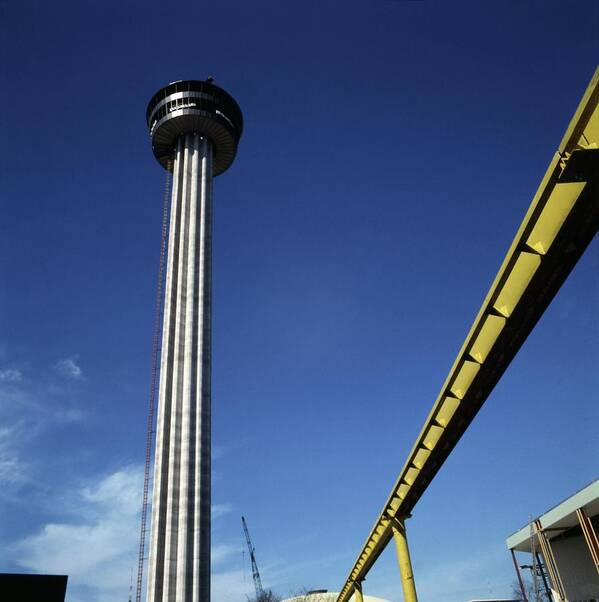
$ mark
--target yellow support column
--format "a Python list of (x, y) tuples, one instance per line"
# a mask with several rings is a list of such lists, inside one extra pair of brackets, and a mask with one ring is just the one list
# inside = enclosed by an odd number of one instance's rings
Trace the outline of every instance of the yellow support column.
[(393, 536), (395, 541), (400, 572), (404, 597), (404, 602), (417, 602), (417, 596), (408, 545), (407, 540), (404, 519), (395, 519), (392, 526)]
[(360, 582), (357, 582), (353, 585), (355, 586), (354, 588), (355, 598), (354, 602), (363, 602), (362, 586)]

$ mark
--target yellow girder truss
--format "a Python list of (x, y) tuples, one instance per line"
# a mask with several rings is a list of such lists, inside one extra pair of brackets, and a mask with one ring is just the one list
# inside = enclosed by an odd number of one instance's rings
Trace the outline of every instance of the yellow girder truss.
[(394, 519), (408, 516), (418, 500), (460, 438), (594, 236), (599, 226), (599, 71), (598, 67), (546, 172), (492, 285), (390, 494), (341, 590), (337, 602), (347, 602), (391, 539)]

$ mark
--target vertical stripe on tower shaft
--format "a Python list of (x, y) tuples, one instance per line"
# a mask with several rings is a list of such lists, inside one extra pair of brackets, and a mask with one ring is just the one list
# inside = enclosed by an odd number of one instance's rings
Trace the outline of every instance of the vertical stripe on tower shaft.
[(166, 524), (163, 601), (175, 602), (177, 547), (179, 504), (181, 458), (181, 436), (183, 369), (185, 358), (183, 345), (185, 328), (185, 302), (187, 283), (187, 252), (189, 217), (190, 156), (188, 140), (186, 136), (183, 151), (183, 178), (180, 192), (181, 214), (180, 238), (175, 243), (178, 247), (178, 283), (176, 299), (176, 312), (174, 328), (174, 346), (171, 360), (173, 364), (173, 379), (171, 407), (170, 442), (168, 464), (169, 475), (166, 508)]
[(195, 133), (179, 138), (175, 157), (162, 347), (154, 486), (153, 494), (150, 568), (148, 578), (148, 602), (210, 602), (210, 409), (211, 333), (211, 232), (212, 210), (212, 148), (210, 142)]
[(201, 401), (196, 414), (196, 449), (200, 451), (195, 467), (195, 478), (202, 493), (194, 502), (194, 514), (196, 518), (194, 537), (193, 573), (198, 576), (194, 589), (192, 602), (210, 602), (210, 558), (211, 534), (210, 523), (211, 501), (211, 333), (212, 214), (212, 147), (209, 141), (203, 140), (202, 166), (200, 181), (200, 195), (202, 199), (200, 222), (200, 249), (199, 262), (202, 267), (199, 282), (201, 315), (198, 334), (200, 338), (202, 353), (197, 368), (198, 377), (197, 384), (197, 395)]
[(152, 515), (150, 557), (150, 565), (148, 575), (147, 598), (148, 602), (157, 602), (162, 600), (164, 577), (164, 567), (166, 524), (166, 504), (169, 477), (168, 462), (169, 455), (173, 367), (172, 359), (174, 342), (173, 338), (176, 312), (178, 276), (178, 240), (180, 236), (181, 216), (180, 192), (183, 178), (183, 139), (178, 139), (173, 172), (173, 185), (171, 202), (164, 313), (163, 324), (157, 429), (152, 504)]

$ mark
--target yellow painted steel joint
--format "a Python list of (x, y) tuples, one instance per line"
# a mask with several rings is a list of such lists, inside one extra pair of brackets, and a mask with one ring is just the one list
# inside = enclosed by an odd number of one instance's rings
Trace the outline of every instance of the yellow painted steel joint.
[(354, 584), (355, 601), (353, 602), (364, 602), (363, 599), (362, 586), (360, 582)]

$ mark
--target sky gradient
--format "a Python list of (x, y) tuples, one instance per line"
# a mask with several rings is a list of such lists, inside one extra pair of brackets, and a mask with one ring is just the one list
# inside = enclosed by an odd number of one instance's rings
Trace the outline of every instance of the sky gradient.
[[(251, 571), (239, 517), (246, 515), (264, 584), (285, 596), (304, 587), (340, 589), (429, 411), (599, 59), (599, 4), (592, 0), (557, 1), (451, 2), (384, 0), (253, 2), (7, 2), (0, 0), (0, 85), (5, 101), (1, 119), (0, 344), (0, 570), (69, 573), (68, 602), (126, 601), (136, 554), (164, 172), (153, 157), (144, 120), (146, 104), (157, 89), (178, 78), (203, 79), (210, 74), (238, 100), (246, 126), (233, 167), (215, 180), (213, 307), (213, 600), (235, 602), (252, 593)], [(513, 573), (504, 538), (599, 475), (599, 247), (595, 239), (416, 508), (407, 528), (420, 601), (461, 602), (473, 597), (509, 596)], [(391, 546), (368, 576), (364, 592), (398, 602), (403, 597)]]

